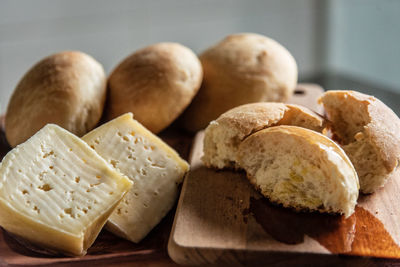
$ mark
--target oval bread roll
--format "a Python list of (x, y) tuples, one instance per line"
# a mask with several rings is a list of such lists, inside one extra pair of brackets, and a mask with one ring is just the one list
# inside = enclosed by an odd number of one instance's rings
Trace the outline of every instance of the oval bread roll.
[(202, 86), (192, 103), (183, 115), (181, 122), (186, 130), (195, 131), (205, 128), (211, 120), (215, 119), (224, 112), (234, 107), (244, 104), (256, 102), (284, 102), (292, 95), (297, 83), (297, 66), (295, 60), (288, 50), (276, 41), (262, 35), (247, 33), (229, 35), (216, 45), (211, 47), (201, 54), (200, 58), (204, 71), (204, 78)]
[(384, 185), (388, 178), (395, 170), (399, 164), (400, 156), (400, 121), (398, 117), (392, 110), (379, 100), (372, 96), (367, 95), (354, 91), (327, 91), (320, 99), (325, 109), (328, 118), (331, 122), (331, 128), (337, 140), (351, 160), (357, 171), (360, 181), (360, 188), (363, 193), (371, 193)]
[(90, 56), (81, 52), (73, 51), (67, 51), (52, 55), (42, 60), (32, 67), (23, 77), (12, 94), (6, 113), (5, 122), (6, 137), (9, 143), (13, 147), (25, 141), (48, 123), (54, 123), (79, 136), (83, 135), (93, 128), (100, 120), (103, 110), (106, 93), (106, 78), (103, 67), (94, 59)]
[(107, 108), (107, 115), (109, 120), (128, 112), (132, 112), (135, 118), (147, 128), (154, 133), (158, 133), (172, 123), (183, 111), (190, 103), (200, 87), (203, 73), (200, 61), (194, 53), (188, 48), (176, 43), (158, 43), (139, 50), (122, 61), (115, 69), (110, 76), (108, 81), (109, 89), (109, 96)]
[(255, 103), (243, 105), (232, 109), (224, 113), (216, 120), (211, 122), (205, 131), (204, 146), (204, 154), (202, 160), (207, 167), (224, 168), (238, 168), (235, 158), (239, 144), (244, 138), (255, 132), (268, 127), (279, 125), (291, 125), (298, 126), (321, 132), (324, 126), (324, 120), (319, 116), (308, 109), (299, 105), (265, 102), (263, 103)]
[(285, 207), (290, 207), (296, 210), (303, 210), (338, 213), (344, 214), (347, 218), (353, 213), (358, 197), (359, 186), (357, 174), (352, 164), (342, 149), (327, 137), (314, 131), (294, 126), (277, 126), (262, 130), (249, 136), (240, 144), (237, 156), (238, 163), (246, 172), (249, 180), (262, 194), (273, 202), (281, 204)]

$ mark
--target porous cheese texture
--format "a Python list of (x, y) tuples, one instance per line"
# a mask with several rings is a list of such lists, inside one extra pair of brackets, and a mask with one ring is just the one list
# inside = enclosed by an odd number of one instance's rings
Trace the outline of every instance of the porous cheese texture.
[(48, 124), (24, 143), (11, 150), (5, 157), (0, 166), (0, 225), (8, 231), (46, 248), (62, 252), (68, 255), (84, 255), (95, 239), (105, 223), (108, 217), (126, 193), (132, 186), (132, 182), (113, 168), (84, 142), (74, 135), (56, 125)]
[(133, 242), (140, 242), (161, 220), (173, 206), (178, 196), (178, 187), (189, 167), (186, 161), (180, 158), (177, 153), (160, 139), (149, 131), (133, 118), (132, 113), (126, 113), (88, 133), (83, 138), (98, 154), (133, 181), (134, 185), (118, 206), (108, 220), (107, 227), (110, 231)]

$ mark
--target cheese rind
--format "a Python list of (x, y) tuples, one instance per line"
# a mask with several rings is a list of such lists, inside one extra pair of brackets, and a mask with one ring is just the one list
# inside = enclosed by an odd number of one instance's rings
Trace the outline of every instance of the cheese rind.
[(106, 226), (110, 231), (133, 242), (140, 242), (161, 220), (173, 206), (178, 196), (178, 187), (189, 168), (188, 163), (179, 157), (177, 153), (160, 139), (149, 131), (133, 118), (131, 113), (127, 113), (93, 130), (82, 138), (100, 155), (121, 172), (130, 178), (135, 184), (117, 207), (109, 219)]
[(87, 249), (94, 241), (112, 211), (132, 185), (130, 180), (115, 170), (79, 138), (56, 125), (49, 124), (24, 143), (11, 150), (5, 157), (0, 166), (0, 225), (8, 231), (50, 249), (60, 251), (69, 255), (84, 255)]

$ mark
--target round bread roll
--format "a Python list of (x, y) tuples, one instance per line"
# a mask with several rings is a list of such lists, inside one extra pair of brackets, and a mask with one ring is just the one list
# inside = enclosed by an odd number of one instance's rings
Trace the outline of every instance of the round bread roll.
[(292, 95), (297, 83), (297, 66), (294, 58), (284, 47), (274, 40), (258, 34), (245, 33), (228, 36), (219, 43), (203, 52), (200, 57), (204, 72), (204, 78), (202, 86), (192, 103), (182, 116), (181, 123), (184, 128), (190, 131), (196, 131), (206, 127), (210, 121), (215, 119), (224, 112), (234, 107), (244, 104), (256, 102), (284, 102)]
[(200, 87), (203, 73), (200, 61), (194, 53), (188, 48), (176, 43), (159, 43), (144, 48), (131, 55), (121, 62), (110, 75), (108, 83), (109, 87), (109, 96), (107, 108), (107, 115), (109, 120), (128, 112), (132, 112), (135, 118), (147, 128), (154, 133), (158, 133), (172, 123), (183, 111), (190, 103)]
[(238, 167), (235, 161), (239, 144), (246, 137), (255, 132), (268, 127), (280, 125), (291, 125), (298, 126), (321, 132), (324, 127), (324, 120), (319, 116), (308, 109), (299, 105), (266, 102), (258, 103), (246, 104), (232, 109), (224, 113), (216, 120), (211, 122), (205, 131), (204, 144), (204, 154), (202, 158), (204, 164), (208, 167), (212, 167), (220, 169), (225, 168), (232, 168), (237, 169)]
[(358, 198), (359, 184), (357, 174), (351, 162), (342, 149), (326, 136), (311, 130), (295, 126), (277, 126), (262, 130), (249, 136), (239, 146), (237, 157), (238, 163), (246, 172), (248, 179), (261, 193), (271, 201), (296, 210), (304, 210), (334, 213), (340, 213), (348, 217), (353, 213)]
[(95, 127), (102, 115), (106, 94), (106, 78), (103, 67), (92, 57), (84, 53), (76, 51), (65, 51), (46, 57), (31, 68), (23, 77), (14, 91), (9, 102), (5, 119), (6, 137), (9, 143), (13, 147), (25, 141), (48, 123), (54, 123), (79, 136), (83, 135)]
[(400, 156), (400, 119), (392, 110), (379, 100), (374, 97), (354, 91), (327, 91), (320, 99), (325, 109), (328, 118), (330, 122), (330, 126), (335, 138), (350, 158), (357, 171), (360, 181), (360, 190), (364, 193), (372, 193), (384, 185), (388, 178), (396, 169), (399, 164)]

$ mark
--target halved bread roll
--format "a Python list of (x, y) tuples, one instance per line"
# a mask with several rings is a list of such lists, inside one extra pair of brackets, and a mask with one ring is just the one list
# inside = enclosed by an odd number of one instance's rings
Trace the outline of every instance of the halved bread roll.
[(319, 100), (324, 106), (327, 116), (330, 121), (330, 126), (335, 138), (350, 158), (358, 174), (360, 181), (360, 188), (363, 193), (371, 193), (383, 186), (388, 178), (395, 170), (399, 163), (400, 157), (400, 121), (398, 117), (392, 110), (379, 100), (374, 97), (354, 91), (327, 91)]
[(323, 128), (324, 123), (323, 119), (307, 108), (297, 105), (279, 103), (265, 102), (263, 103), (255, 103), (243, 105), (232, 109), (224, 113), (216, 120), (211, 122), (205, 131), (204, 148), (204, 155), (202, 159), (204, 163), (207, 167), (224, 168), (239, 168), (235, 162), (235, 156), (239, 145), (242, 140), (249, 135), (255, 132), (268, 127), (279, 125), (291, 125), (304, 127), (321, 132)]
[(237, 157), (238, 164), (246, 171), (248, 179), (262, 194), (273, 202), (281, 204), (285, 207), (290, 207), (296, 210), (304, 210), (326, 212), (340, 213), (348, 217), (353, 213), (358, 198), (359, 184), (357, 174), (352, 164), (342, 149), (326, 136), (311, 130), (294, 126), (277, 126), (262, 130), (249, 136), (239, 146)]

